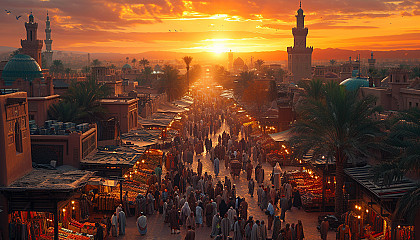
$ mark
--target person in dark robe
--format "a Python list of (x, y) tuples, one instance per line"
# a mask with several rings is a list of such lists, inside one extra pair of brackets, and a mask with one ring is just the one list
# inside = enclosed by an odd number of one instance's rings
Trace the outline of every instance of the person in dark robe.
[(253, 166), (251, 162), (252, 161), (248, 161), (247, 166), (246, 164), (247, 179), (249, 181), (251, 179), (252, 175)]
[(281, 222), (279, 216), (275, 216), (272, 236), (272, 240), (278, 240), (278, 237), (280, 233), (281, 227)]
[(171, 208), (171, 210), (169, 212), (169, 222), (171, 229), (171, 234), (180, 233), (179, 228), (179, 216), (178, 212), (176, 208)]
[(301, 196), (299, 191), (297, 188), (293, 193), (293, 206), (299, 209), (301, 208), (302, 204)]
[(248, 204), (245, 199), (246, 198), (243, 198), (240, 204), (239, 209), (240, 217), (243, 219), (247, 219), (247, 216)]
[(213, 200), (211, 199), (212, 200), (208, 202), (205, 209), (206, 223), (207, 227), (210, 227), (211, 225), (212, 220), (213, 216), (213, 203), (212, 205)]
[(102, 224), (96, 223), (95, 222), (96, 232), (96, 233), (94, 237), (94, 240), (103, 240), (104, 238), (103, 232), (104, 230), (102, 226), (100, 225)]
[(228, 207), (225, 201), (223, 199), (219, 205), (219, 212), (221, 216), (223, 216), (227, 213), (228, 209)]
[(253, 197), (255, 184), (254, 180), (251, 178), (248, 183), (248, 190), (250, 191), (248, 191), (251, 196), (252, 197)]

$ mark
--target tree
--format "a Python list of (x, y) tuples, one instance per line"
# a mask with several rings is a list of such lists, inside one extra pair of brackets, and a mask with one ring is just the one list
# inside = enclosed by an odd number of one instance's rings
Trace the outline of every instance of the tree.
[(179, 71), (175, 68), (170, 65), (166, 65), (162, 68), (164, 73), (159, 87), (161, 93), (162, 92), (166, 91), (168, 97), (168, 101), (172, 101), (178, 98), (182, 97), (186, 90), (186, 84), (182, 82), (182, 78), (179, 77)]
[(71, 68), (65, 68), (64, 71), (66, 74), (70, 74), (72, 70)]
[(268, 97), (265, 84), (258, 81), (255, 81), (250, 83), (248, 87), (244, 90), (242, 100), (244, 101), (249, 103), (247, 104), (252, 104), (256, 106), (259, 112), (261, 111), (261, 107), (265, 104), (267, 103)]
[[(292, 129), (296, 135), (290, 140), (296, 155), (301, 156), (305, 154), (310, 150), (314, 150), (314, 156), (319, 156), (324, 155), (328, 158), (335, 158), (336, 168), (335, 209), (336, 215), (340, 217), (343, 212), (344, 204), (343, 184), (344, 186), (344, 168), (348, 162), (365, 157), (366, 158), (370, 156), (370, 148), (374, 146), (378, 138), (381, 134), (380, 123), (370, 117), (379, 110), (375, 105), (375, 99), (369, 96), (358, 100), (357, 91), (348, 91), (337, 83), (331, 82), (321, 88), (322, 95), (314, 94), (315, 98), (310, 96), (305, 97), (304, 104), (299, 105), (297, 110), (298, 114), (298, 119)], [(312, 86), (318, 86), (318, 83), (313, 83)]]
[(147, 65), (149, 65), (149, 61), (147, 59), (143, 58), (138, 62), (143, 66), (144, 69)]
[(150, 85), (151, 83), (150, 82), (151, 76), (153, 72), (153, 69), (149, 66), (145, 66), (147, 67), (144, 67), (141, 71), (143, 75), (145, 80), (145, 84), (146, 84)]
[(89, 73), (90, 71), (90, 67), (88, 66), (84, 66), (81, 71), (83, 72), (81, 73)]
[(71, 118), (73, 122), (80, 123), (88, 122), (89, 123), (97, 122), (105, 118), (105, 109), (100, 105), (100, 100), (110, 95), (111, 91), (107, 85), (97, 83), (96, 79), (89, 77), (86, 81), (78, 82), (75, 81), (71, 83), (66, 94), (63, 96), (63, 100), (49, 109), (50, 118), (61, 119), (67, 119)]
[(336, 60), (332, 59), (330, 60), (329, 61), (330, 65), (333, 66), (336, 64)]
[(247, 88), (250, 83), (254, 81), (255, 77), (255, 75), (253, 71), (244, 71), (240, 73), (239, 78), (239, 83), (243, 88)]
[(102, 64), (101, 61), (97, 60), (99, 59), (95, 59), (92, 61), (92, 65), (96, 67), (101, 65)]
[(132, 62), (133, 66), (134, 69), (135, 65), (135, 64), (137, 60), (134, 58), (133, 58), (131, 62)]
[(65, 70), (64, 66), (61, 60), (54, 60), (51, 66), (50, 67), (50, 72), (55, 73), (63, 73)]
[(189, 74), (189, 79), (190, 77), (191, 82), (194, 82), (201, 78), (203, 70), (201, 66), (201, 65), (196, 64), (192, 66)]
[[(407, 173), (414, 174), (418, 176), (420, 175), (420, 141), (420, 109), (416, 108), (413, 108), (397, 114), (391, 121), (391, 127), (387, 138), (385, 141), (385, 146), (387, 150), (387, 155), (391, 157), (380, 164), (374, 167), (373, 173), (374, 173), (374, 181), (385, 186), (388, 186), (402, 179)], [(405, 194), (398, 202), (394, 214), (394, 219), (404, 219), (409, 225), (414, 225), (415, 219), (420, 213), (420, 188), (418, 187)]]
[(259, 71), (260, 71), (264, 63), (264, 60), (260, 59), (256, 60), (254, 64), (255, 64), (255, 68)]
[(16, 55), (21, 53), (22, 48), (19, 48), (11, 52), (9, 56), (9, 60), (15, 56)]
[(192, 61), (193, 58), (190, 56), (185, 56), (184, 55), (183, 60), (186, 66), (187, 74), (186, 72), (187, 80), (187, 91), (189, 91), (189, 83), (190, 85), (189, 78), (189, 73), (190, 65)]

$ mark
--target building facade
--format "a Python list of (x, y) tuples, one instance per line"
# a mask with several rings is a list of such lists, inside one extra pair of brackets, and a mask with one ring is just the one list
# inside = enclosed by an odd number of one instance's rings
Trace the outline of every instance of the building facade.
[(297, 25), (292, 31), (294, 38), (294, 47), (287, 47), (288, 57), (288, 70), (291, 74), (291, 80), (295, 82), (299, 81), (303, 79), (308, 79), (312, 78), (312, 68), (311, 70), (312, 62), (312, 57), (313, 47), (306, 47), (306, 40), (308, 33), (308, 28), (305, 28), (304, 24), (304, 20), (305, 16), (300, 6), (296, 16), (297, 21)]

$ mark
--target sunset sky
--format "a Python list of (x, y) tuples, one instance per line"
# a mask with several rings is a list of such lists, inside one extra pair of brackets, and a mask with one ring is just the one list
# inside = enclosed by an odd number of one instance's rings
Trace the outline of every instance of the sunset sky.
[[(24, 21), (28, 20), (28, 14), (32, 11), (39, 25), (38, 34), (40, 39), (45, 39), (45, 18), (48, 9), (51, 18), (53, 45), (53, 49), (92, 52), (138, 53), (148, 51), (207, 52), (224, 52), (230, 49), (235, 52), (246, 52), (284, 50), (293, 43), (291, 28), (295, 26), (295, 14), (300, 5), (298, 0), (195, 0), (190, 1), (174, 0), (21, 0), (1, 0), (0, 25), (0, 46), (20, 47), (20, 39), (25, 37)], [(393, 1), (389, 0), (303, 0), (302, 7), (306, 16), (306, 25), (309, 29), (308, 45), (318, 48), (338, 48), (356, 50), (364, 49), (375, 50), (420, 49), (420, 0)], [(23, 15), (17, 21), (15, 15)], [(13, 12), (8, 15), (5, 9)]]

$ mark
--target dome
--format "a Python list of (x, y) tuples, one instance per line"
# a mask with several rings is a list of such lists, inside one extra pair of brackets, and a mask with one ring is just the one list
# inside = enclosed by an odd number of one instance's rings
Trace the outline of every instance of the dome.
[(338, 78), (339, 77), (336, 73), (332, 72), (328, 72), (326, 73), (325, 74), (325, 78)]
[(130, 64), (127, 64), (123, 65), (122, 69), (132, 69), (132, 66)]
[(239, 57), (233, 62), (234, 67), (235, 66), (241, 66), (241, 67), (245, 65), (244, 61)]
[(42, 71), (38, 63), (31, 57), (27, 55), (22, 54), (18, 54), (11, 58), (5, 66), (2, 73), (2, 78), (6, 85), (12, 85), (14, 81), (20, 78), (28, 81), (32, 81), (35, 79), (39, 78), (43, 79)]
[(369, 87), (369, 81), (365, 78), (355, 77), (357, 78), (350, 78), (343, 81), (339, 84), (345, 86), (348, 91), (352, 91), (357, 90), (361, 87)]

